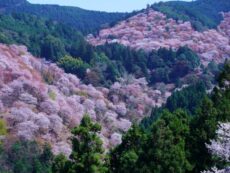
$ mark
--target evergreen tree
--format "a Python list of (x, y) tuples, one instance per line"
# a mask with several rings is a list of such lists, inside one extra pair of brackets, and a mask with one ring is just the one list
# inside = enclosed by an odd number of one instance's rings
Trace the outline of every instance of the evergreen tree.
[(199, 172), (208, 168), (212, 166), (213, 162), (212, 158), (205, 144), (209, 144), (210, 140), (214, 138), (215, 136), (215, 132), (217, 128), (217, 111), (213, 105), (212, 101), (208, 98), (206, 97), (203, 101), (201, 107), (198, 109), (197, 114), (192, 121), (190, 127), (191, 130), (189, 144), (189, 148), (192, 155), (191, 154), (191, 159), (193, 163), (195, 168), (194, 168), (193, 172)]
[(71, 162), (64, 156), (66, 155), (60, 154), (59, 155), (55, 157), (54, 162), (52, 165), (52, 172), (55, 173), (69, 173), (69, 169), (71, 165)]
[(102, 142), (98, 135), (101, 129), (100, 125), (96, 123), (93, 123), (88, 115), (85, 115), (82, 120), (80, 125), (72, 130), (72, 134), (74, 135), (72, 139), (72, 152), (70, 156), (70, 161), (66, 160), (63, 156), (59, 156), (55, 159), (56, 163), (54, 163), (53, 170), (53, 172), (58, 173), (106, 173), (108, 170), (106, 166), (106, 160), (102, 146)]
[(218, 80), (219, 84), (219, 88), (214, 88), (214, 93), (213, 91), (212, 99), (216, 108), (217, 108), (218, 114), (218, 121), (227, 122), (225, 121), (230, 121), (230, 63), (228, 62), (227, 62), (224, 67), (224, 69), (220, 74)]
[(110, 154), (111, 158), (110, 163), (110, 171), (114, 173), (130, 173), (137, 172), (139, 171), (138, 166), (137, 166), (140, 154), (143, 152), (142, 146), (143, 144), (146, 140), (146, 136), (139, 126), (135, 125), (133, 125), (131, 129), (124, 136), (122, 140), (122, 144), (116, 147)]
[(151, 135), (146, 146), (144, 147), (145, 151), (143, 157), (146, 157), (145, 161), (147, 162), (150, 172), (161, 173), (183, 173), (192, 169), (191, 165), (188, 159), (189, 154), (186, 149), (186, 144), (189, 133), (189, 117), (183, 110), (178, 110), (173, 113), (166, 111), (163, 114), (160, 119), (155, 122), (152, 127)]
[(53, 160), (53, 155), (49, 146), (50, 145), (45, 145), (44, 147), (38, 144), (37, 142), (33, 141), (18, 141), (11, 146), (7, 146), (8, 148), (4, 147), (2, 152), (0, 152), (0, 172), (7, 173), (51, 173), (51, 167)]

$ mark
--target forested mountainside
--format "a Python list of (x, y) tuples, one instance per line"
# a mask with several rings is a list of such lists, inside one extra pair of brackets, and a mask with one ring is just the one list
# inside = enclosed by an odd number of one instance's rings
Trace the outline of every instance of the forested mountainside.
[(206, 65), (212, 60), (219, 63), (224, 61), (228, 57), (230, 53), (229, 36), (230, 20), (230, 14), (226, 13), (222, 14), (224, 19), (219, 26), (217, 30), (209, 30), (202, 32), (195, 31), (191, 26), (190, 22), (176, 21), (172, 19), (167, 19), (165, 15), (161, 13), (154, 11), (148, 8), (147, 10), (136, 15), (126, 20), (119, 23), (114, 27), (101, 30), (97, 36), (89, 35), (87, 38), (90, 43), (94, 45), (102, 45), (106, 43), (119, 43), (133, 48), (137, 50), (142, 49), (149, 51), (158, 49), (163, 47), (169, 49), (169, 48), (176, 49), (181, 46), (187, 46), (197, 53), (200, 57), (203, 64)]
[(28, 53), (25, 47), (13, 45), (9, 47), (2, 45), (0, 47), (0, 97), (1, 117), (7, 120), (7, 124), (13, 129), (8, 132), (12, 135), (29, 140), (38, 138), (44, 141), (48, 141), (53, 144), (56, 152), (60, 152), (60, 149), (70, 150), (67, 144), (67, 140), (69, 136), (70, 129), (79, 123), (84, 114), (88, 113), (93, 120), (99, 122), (102, 126), (102, 137), (105, 139), (104, 144), (106, 148), (116, 145), (121, 139), (121, 133), (127, 131), (131, 125), (131, 121), (136, 122), (140, 121), (144, 115), (149, 114), (153, 106), (160, 106), (168, 97), (169, 93), (151, 89), (147, 85), (146, 79), (133, 79), (130, 77), (115, 83), (109, 88), (100, 87), (96, 88), (91, 85), (85, 85), (74, 75), (64, 73), (60, 68), (53, 64), (41, 59), (37, 59)]
[[(128, 15), (117, 13), (94, 12), (72, 7), (64, 7), (53, 5), (33, 5), (24, 0), (0, 0), (0, 145), (0, 173), (143, 173), (229, 173), (230, 157), (230, 61), (230, 15), (229, 8), (230, 2), (221, 0), (199, 0), (192, 2), (170, 2), (153, 4), (146, 9)], [(108, 26), (99, 32), (95, 32), (104, 24)], [(83, 35), (94, 32), (85, 39)], [(201, 10), (208, 9), (209, 13)]]
[(42, 17), (61, 23), (63, 23), (76, 29), (80, 31), (85, 34), (91, 32), (95, 32), (102, 27), (108, 26), (110, 23), (115, 22), (122, 19), (123, 18), (128, 14), (124, 13), (110, 13), (94, 11), (86, 10), (76, 7), (69, 7), (54, 5), (46, 5), (32, 4), (25, 0), (1, 0), (0, 5), (0, 12), (9, 14), (10, 13), (25, 13)]
[[(52, 62), (55, 62), (67, 72), (74, 74), (81, 78), (84, 82), (92, 84), (95, 86), (109, 86), (115, 82), (126, 73), (134, 75), (137, 78), (145, 77), (148, 82), (153, 86), (157, 82), (163, 82), (167, 84), (174, 83), (176, 82), (181, 85), (186, 84), (190, 79), (200, 75), (198, 75), (196, 70), (200, 63), (200, 59), (195, 52), (186, 47), (182, 47), (177, 51), (173, 50), (161, 49), (150, 53), (142, 51), (137, 51), (118, 44), (110, 44), (97, 47), (92, 46), (86, 42), (81, 34), (74, 29), (61, 24), (57, 24), (50, 20), (46, 20), (42, 18), (25, 14), (14, 14), (10, 15), (0, 15), (0, 41), (3, 43), (12, 44), (16, 43), (26, 45), (33, 55), (44, 58)], [(218, 69), (218, 65), (213, 62), (212, 61), (206, 69), (206, 77), (201, 74), (202, 78), (209, 83)]]
[(56, 61), (60, 58), (67, 54), (71, 55), (75, 57), (81, 57), (86, 60), (88, 55), (89, 59), (92, 53), (92, 47), (87, 44), (82, 35), (79, 31), (63, 24), (59, 23), (32, 15), (26, 14), (16, 13), (18, 14), (4, 15), (0, 15), (1, 20), (0, 21), (0, 40), (2, 43), (11, 44), (15, 43), (20, 44), (26, 45), (30, 51), (35, 55), (40, 57), (47, 58), (47, 60)]
[[(96, 169), (99, 173), (137, 172), (151, 172), (155, 171), (160, 173), (169, 172), (192, 172), (197, 173), (204, 170), (220, 168), (222, 172), (227, 173), (229, 160), (229, 106), (230, 102), (229, 95), (229, 82), (230, 66), (227, 62), (218, 79), (220, 85), (214, 89), (210, 95), (206, 95), (204, 83), (195, 83), (191, 86), (183, 88), (174, 93), (168, 100), (164, 107), (152, 112), (152, 116), (141, 123), (143, 128), (132, 124), (128, 119), (138, 122), (150, 109), (155, 107), (156, 100), (161, 97), (159, 91), (149, 89), (144, 79), (140, 80), (128, 79), (115, 84), (110, 88), (95, 88), (90, 85), (83, 84), (76, 76), (65, 73), (54, 64), (34, 57), (22, 46), (8, 46), (1, 44), (0, 49), (0, 113), (0, 133), (2, 142), (0, 150), (0, 172), (24, 173), (39, 172), (47, 173), (51, 172), (62, 173), (77, 171), (94, 173)], [(104, 153), (104, 149), (117, 145), (111, 152)], [(55, 157), (51, 151), (51, 147), (53, 153), (63, 153)], [(121, 140), (121, 134), (128, 131)], [(102, 128), (97, 124), (95, 122), (101, 123)], [(70, 158), (66, 159), (70, 153)]]
[(162, 2), (151, 5), (151, 9), (152, 8), (165, 14), (166, 14), (167, 17), (175, 19), (175, 20), (190, 21), (194, 29), (201, 31), (205, 30), (208, 28), (216, 28), (220, 23), (223, 18), (222, 17), (220, 13), (221, 12), (226, 12), (230, 11), (230, 5), (228, 1), (229, 0), (197, 0), (190, 2), (176, 1)]

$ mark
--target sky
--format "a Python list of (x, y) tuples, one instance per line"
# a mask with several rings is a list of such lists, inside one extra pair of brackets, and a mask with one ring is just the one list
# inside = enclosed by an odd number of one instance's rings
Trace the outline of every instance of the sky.
[[(139, 10), (145, 8), (147, 4), (152, 4), (156, 2), (157, 2), (161, 1), (159, 0), (27, 0), (32, 3), (45, 4), (56, 4), (70, 6), (75, 6), (80, 7), (85, 9), (101, 11), (116, 12), (130, 12), (134, 10)], [(165, 0), (161, 0), (162, 1), (167, 1)], [(186, 0), (188, 1), (190, 0)]]

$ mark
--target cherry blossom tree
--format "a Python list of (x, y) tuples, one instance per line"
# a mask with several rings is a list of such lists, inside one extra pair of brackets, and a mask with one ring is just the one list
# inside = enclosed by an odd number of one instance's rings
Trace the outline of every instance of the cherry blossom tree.
[[(220, 122), (219, 127), (216, 133), (217, 133), (217, 139), (211, 140), (211, 144), (209, 145), (207, 145), (207, 147), (212, 154), (219, 157), (222, 160), (229, 163), (230, 161), (230, 123), (221, 123)], [(220, 170), (219, 170), (215, 167), (208, 171), (204, 171), (203, 173), (229, 173), (230, 171), (230, 167)]]

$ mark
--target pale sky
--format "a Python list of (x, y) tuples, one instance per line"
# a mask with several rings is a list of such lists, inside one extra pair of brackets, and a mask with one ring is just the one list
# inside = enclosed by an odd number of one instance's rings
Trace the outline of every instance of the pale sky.
[[(159, 0), (27, 0), (32, 3), (45, 4), (56, 4), (70, 6), (75, 6), (80, 7), (85, 9), (101, 11), (116, 12), (130, 12), (134, 10), (139, 10), (145, 8), (147, 4), (152, 4), (156, 2), (157, 2), (161, 1)], [(165, 0), (161, 0), (162, 1), (167, 1)], [(190, 0), (186, 0), (188, 1)]]

